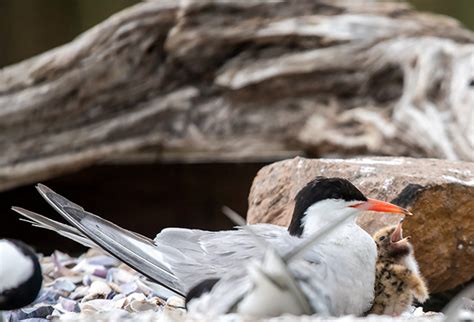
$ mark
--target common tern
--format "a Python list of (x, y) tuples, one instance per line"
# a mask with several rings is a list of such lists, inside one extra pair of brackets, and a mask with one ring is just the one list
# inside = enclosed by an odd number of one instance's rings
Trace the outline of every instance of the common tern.
[[(304, 265), (305, 274), (312, 277), (299, 287), (306, 293), (324, 291), (325, 296), (332, 302), (330, 315), (361, 314), (369, 309), (372, 301), (375, 272), (376, 247), (372, 237), (355, 223), (356, 217), (364, 211), (384, 212), (402, 215), (410, 215), (407, 210), (392, 204), (366, 197), (346, 179), (317, 177), (300, 190), (295, 199), (295, 206), (290, 226), (286, 228), (270, 224), (256, 224), (251, 226), (254, 233), (278, 250), (279, 254), (288, 254), (305, 240), (325, 227), (347, 216), (345, 221), (316, 245), (302, 254), (301, 258), (305, 264), (297, 267), (292, 273), (296, 276)], [(87, 211), (43, 185), (39, 184), (37, 188), (46, 201), (66, 219), (73, 227), (66, 228), (61, 224), (39, 215), (21, 208), (13, 207), (15, 211), (25, 216), (37, 226), (50, 229), (86, 245), (99, 247), (121, 260), (147, 277), (179, 295), (184, 296), (188, 290), (202, 280), (231, 276), (233, 271), (241, 270), (241, 262), (251, 259), (263, 262), (265, 252), (257, 246), (254, 237), (246, 230), (241, 228), (215, 232), (178, 228), (168, 228), (161, 231), (154, 240), (124, 229)], [(316, 297), (306, 296), (310, 299)]]
[(41, 288), (42, 280), (41, 266), (35, 253), (29, 246), (20, 241), (11, 239), (0, 239), (0, 310), (12, 310), (21, 308), (33, 302), (36, 298)]

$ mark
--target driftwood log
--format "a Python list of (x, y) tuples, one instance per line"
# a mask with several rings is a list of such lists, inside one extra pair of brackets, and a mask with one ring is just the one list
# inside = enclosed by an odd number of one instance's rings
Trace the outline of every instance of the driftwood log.
[(253, 0), (239, 1), (209, 0), (167, 1), (161, 0), (141, 3), (115, 15), (63, 46), (0, 71), (0, 190), (48, 178), (99, 162), (125, 161), (138, 162), (166, 161), (265, 160), (300, 154), (314, 156), (370, 154), (420, 156), (474, 161), (474, 44), (474, 34), (447, 17), (416, 12), (405, 4), (397, 2), (296, 0), (292, 1)]

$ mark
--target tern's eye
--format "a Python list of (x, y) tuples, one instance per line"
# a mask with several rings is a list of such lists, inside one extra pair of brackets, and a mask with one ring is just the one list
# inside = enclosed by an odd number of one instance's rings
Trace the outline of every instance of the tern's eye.
[(378, 239), (381, 241), (383, 241), (386, 237), (387, 236), (382, 236)]

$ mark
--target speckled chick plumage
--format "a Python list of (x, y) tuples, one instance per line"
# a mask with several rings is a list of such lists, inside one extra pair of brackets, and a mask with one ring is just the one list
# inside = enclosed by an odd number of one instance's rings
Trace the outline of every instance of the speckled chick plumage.
[(425, 302), (429, 296), (427, 287), (422, 276), (420, 275), (417, 263), (415, 259), (412, 246), (409, 242), (409, 237), (405, 238), (402, 237), (402, 222), (397, 226), (392, 226), (386, 227), (376, 232), (373, 236), (375, 242), (377, 246), (377, 254), (374, 304), (368, 314), (381, 314), (394, 316), (398, 316), (409, 308), (415, 298), (421, 303)]

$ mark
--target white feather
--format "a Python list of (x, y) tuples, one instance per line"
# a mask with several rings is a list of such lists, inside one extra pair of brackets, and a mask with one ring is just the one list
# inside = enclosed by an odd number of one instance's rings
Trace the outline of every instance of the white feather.
[[(304, 228), (302, 238), (290, 236), (284, 228), (264, 224), (252, 225), (254, 232), (261, 236), (282, 255), (298, 246), (304, 240), (345, 217), (350, 217), (319, 242), (304, 253), (301, 259), (290, 263), (289, 270), (314, 309), (323, 308), (331, 315), (362, 314), (369, 309), (372, 302), (375, 276), (376, 247), (372, 237), (354, 222), (359, 210), (348, 207), (351, 203), (335, 200), (326, 200), (309, 207), (302, 221)], [(251, 312), (268, 306), (268, 300), (272, 301), (272, 312), (280, 308), (292, 312), (298, 308), (293, 304), (285, 301), (286, 296), (283, 292), (277, 293), (264, 283), (256, 287), (255, 282), (243, 267), (249, 263), (243, 255), (245, 254), (256, 260), (263, 260), (263, 255), (258, 248), (250, 249), (246, 247), (252, 242), (252, 238), (242, 230), (228, 232), (206, 233), (200, 231), (199, 241), (206, 240), (208, 254), (199, 256), (210, 262), (204, 266), (214, 264), (214, 268), (221, 268), (215, 274), (227, 274), (227, 277), (216, 284), (210, 293), (206, 295), (202, 302), (198, 299), (193, 301), (198, 313), (226, 313), (243, 294), (249, 294), (239, 307), (239, 311)], [(240, 245), (232, 256), (218, 256), (225, 250), (230, 250), (227, 241), (232, 241), (233, 245)], [(166, 240), (164, 233), (157, 235), (158, 247)], [(229, 271), (234, 271), (233, 276), (229, 278)], [(173, 271), (177, 274), (179, 270), (177, 266)], [(222, 270), (225, 262), (227, 268)], [(174, 234), (179, 233), (175, 229)], [(293, 305), (290, 309), (287, 305)]]
[(33, 262), (26, 256), (11, 242), (7, 240), (0, 240), (0, 293), (18, 286), (27, 280), (32, 276), (34, 268)]

